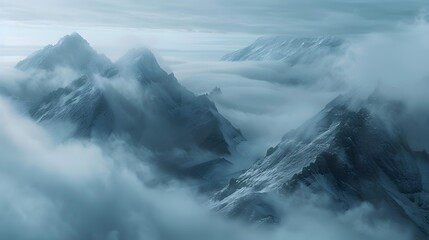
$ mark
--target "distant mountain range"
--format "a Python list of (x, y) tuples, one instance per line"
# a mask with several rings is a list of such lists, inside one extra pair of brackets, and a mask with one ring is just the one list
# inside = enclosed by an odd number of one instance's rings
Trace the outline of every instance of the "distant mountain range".
[(244, 48), (231, 53), (227, 54), (220, 59), (223, 61), (284, 61), (292, 64), (310, 62), (316, 61), (322, 57), (340, 52), (346, 41), (337, 37), (316, 37), (294, 38), (282, 36), (276, 36), (274, 37), (262, 37), (258, 39), (250, 45)]

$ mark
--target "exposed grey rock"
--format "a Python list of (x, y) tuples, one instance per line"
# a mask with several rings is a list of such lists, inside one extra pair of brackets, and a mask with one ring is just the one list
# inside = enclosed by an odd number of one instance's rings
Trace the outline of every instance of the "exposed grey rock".
[[(378, 209), (387, 209), (391, 216), (414, 225), (424, 235), (429, 235), (429, 157), (425, 153), (412, 150), (395, 121), (394, 116), (402, 110), (400, 104), (372, 96), (367, 100), (350, 103), (351, 99), (341, 96), (329, 104), (321, 112), (298, 128), (286, 134), (278, 145), (267, 152), (267, 156), (249, 169), (216, 195), (217, 208), (231, 215), (246, 213), (243, 217), (248, 220), (256, 215), (262, 219), (273, 215), (272, 211), (261, 215), (260, 206), (264, 205), (265, 210), (271, 206), (269, 201), (261, 201), (261, 195), (277, 192), (288, 195), (304, 188), (316, 194), (321, 193), (328, 195), (335, 203), (335, 207), (340, 211), (350, 209), (364, 202), (368, 202)], [(250, 199), (258, 195), (257, 206)], [(386, 117), (392, 117), (386, 123)]]

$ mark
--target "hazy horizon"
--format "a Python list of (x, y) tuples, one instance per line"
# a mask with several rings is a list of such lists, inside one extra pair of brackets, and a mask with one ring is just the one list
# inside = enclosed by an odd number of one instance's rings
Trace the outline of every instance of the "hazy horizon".
[(159, 2), (150, 0), (141, 2), (129, 0), (118, 3), (114, 1), (76, 1), (72, 4), (65, 0), (55, 1), (11, 1), (1, 0), (2, 11), (0, 15), (0, 45), (2, 62), (15, 62), (43, 46), (54, 43), (63, 36), (77, 31), (91, 43), (94, 48), (115, 60), (131, 47), (146, 46), (160, 52), (166, 58), (174, 60), (186, 59), (216, 60), (224, 54), (248, 45), (260, 36), (285, 35), (292, 37), (313, 36), (356, 36), (379, 32), (394, 32), (401, 29), (402, 25), (412, 23), (419, 19), (427, 18), (428, 4), (425, 0), (399, 1), (381, 1), (373, 2), (353, 0), (341, 1), (334, 0), (318, 1), (311, 0), (301, 1), (294, 0), (290, 1), (273, 0), (261, 2), (257, 1), (238, 1), (210, 0), (201, 5), (198, 1), (191, 0), (176, 2)]

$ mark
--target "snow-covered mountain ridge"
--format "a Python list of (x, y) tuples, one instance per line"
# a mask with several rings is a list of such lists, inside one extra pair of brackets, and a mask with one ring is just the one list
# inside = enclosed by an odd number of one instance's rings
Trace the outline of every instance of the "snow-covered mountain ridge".
[(341, 96), (330, 103), (321, 112), (298, 128), (286, 134), (278, 145), (268, 151), (266, 157), (255, 164), (216, 195), (215, 207), (233, 216), (239, 216), (251, 221), (279, 222), (278, 215), (265, 196), (271, 193), (279, 192), (286, 195), (305, 189), (317, 194), (323, 193), (331, 198), (336, 208), (342, 211), (355, 207), (365, 202), (369, 203), (377, 209), (387, 209), (392, 219), (399, 219), (415, 227), (419, 233), (417, 239), (425, 239), (429, 233), (429, 155), (424, 151), (414, 151), (409, 145), (401, 130), (395, 123), (395, 118), (401, 110), (401, 105), (395, 102), (386, 101), (374, 96), (364, 101), (351, 104), (349, 98)]
[(327, 55), (338, 53), (345, 42), (343, 39), (331, 36), (327, 37), (313, 37), (293, 38), (281, 36), (276, 36), (274, 37), (262, 37), (258, 39), (250, 45), (244, 48), (231, 53), (227, 54), (220, 59), (223, 61), (284, 61), (293, 64), (301, 62), (310, 62), (315, 61)]

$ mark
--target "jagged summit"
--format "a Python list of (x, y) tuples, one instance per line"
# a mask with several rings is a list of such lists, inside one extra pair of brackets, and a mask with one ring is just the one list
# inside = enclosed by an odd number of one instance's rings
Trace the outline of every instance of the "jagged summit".
[(100, 73), (109, 68), (112, 64), (110, 60), (105, 55), (99, 54), (92, 48), (88, 42), (77, 33), (73, 33), (63, 37), (54, 45), (49, 45), (42, 49), (32, 54), (29, 57), (17, 63), (16, 68), (21, 70), (38, 69), (49, 71), (53, 71), (56, 67), (66, 67), (84, 73)]
[(262, 37), (257, 39), (254, 43), (249, 46), (226, 55), (221, 58), (222, 61), (284, 61), (292, 63), (303, 62), (310, 62), (329, 54), (336, 53), (344, 43), (343, 39), (331, 36), (310, 37), (294, 38), (283, 36), (276, 36), (272, 37)]

